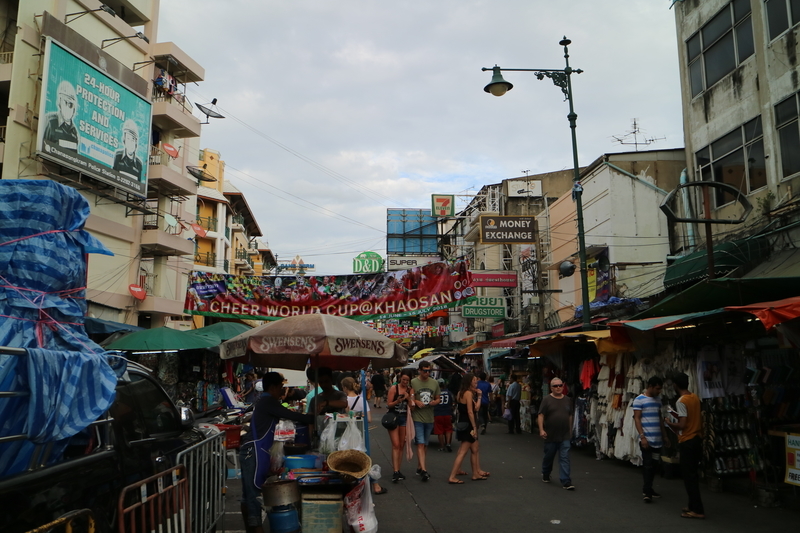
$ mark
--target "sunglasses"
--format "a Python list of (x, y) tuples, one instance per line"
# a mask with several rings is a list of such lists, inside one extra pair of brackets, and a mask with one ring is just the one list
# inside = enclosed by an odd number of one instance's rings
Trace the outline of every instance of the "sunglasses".
[(563, 384), (552, 384), (551, 387), (556, 388), (556, 387), (560, 388), (563, 387)]
[(426, 373), (430, 372), (430, 369), (426, 368), (421, 368), (417, 370), (420, 372), (426, 372)]

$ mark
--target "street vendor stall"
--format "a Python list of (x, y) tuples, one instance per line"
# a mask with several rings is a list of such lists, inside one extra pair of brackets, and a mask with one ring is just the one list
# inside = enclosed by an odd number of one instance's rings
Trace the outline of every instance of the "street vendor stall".
[[(376, 369), (404, 366), (407, 358), (406, 350), (393, 341), (364, 324), (345, 318), (330, 315), (313, 314), (290, 317), (266, 324), (237, 336), (222, 344), (220, 350), (222, 359), (243, 358), (253, 365), (281, 369), (303, 370), (310, 364), (315, 368), (326, 367), (337, 370), (358, 370), (371, 366)], [(311, 453), (302, 455), (294, 469), (294, 461), (289, 461), (277, 482), (296, 481), (296, 485), (289, 483), (291, 504), (299, 507), (299, 515), (304, 531), (318, 531), (319, 523), (327, 523), (328, 530), (341, 522), (344, 500), (348, 506), (348, 523), (358, 525), (364, 518), (362, 510), (371, 509), (365, 502), (371, 497), (368, 479), (361, 480), (369, 469), (369, 443), (368, 424), (358, 417), (337, 415), (332, 416), (330, 430), (323, 430), (323, 437), (314, 441)], [(284, 507), (290, 505), (285, 498), (280, 506), (272, 506), (271, 527), (274, 520), (285, 517), (288, 523), (287, 528), (292, 527), (292, 510)], [(268, 482), (258, 487), (263, 491), (265, 502), (272, 501), (271, 496), (280, 486)], [(340, 444), (348, 433), (364, 439), (351, 447)], [(332, 446), (339, 449), (334, 453), (347, 452), (345, 461), (330, 452)], [(378, 524), (370, 524), (366, 531)]]

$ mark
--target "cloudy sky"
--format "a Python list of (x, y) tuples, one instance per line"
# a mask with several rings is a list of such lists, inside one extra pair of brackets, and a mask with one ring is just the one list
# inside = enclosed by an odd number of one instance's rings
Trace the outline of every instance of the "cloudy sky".
[(663, 138), (649, 148), (683, 147), (674, 15), (667, 0), (626, 0), (614, 3), (585, 0), (398, 0), (389, 3), (376, 0), (162, 0), (158, 41), (173, 41), (205, 68), (205, 82), (187, 88), (191, 100), (203, 104), (215, 97), (225, 118), (204, 126), (200, 147), (218, 150), (228, 166), (226, 178), (245, 193), (266, 240), (282, 262), (299, 254), (320, 273), (350, 274), (354, 255), (369, 249), (385, 254), (386, 208), (429, 208), (433, 193), (462, 195), (456, 205), (461, 208), (481, 186), (517, 176), (572, 168), (568, 105), (558, 87), (529, 73), (505, 73), (515, 88), (500, 99), (482, 91), (492, 76), (480, 67), (563, 69), (563, 48), (557, 44), (564, 35), (572, 39), (570, 65), (586, 72), (573, 77), (580, 164), (588, 164), (603, 153), (633, 150), (612, 140), (630, 131), (632, 118), (636, 118), (645, 137)]

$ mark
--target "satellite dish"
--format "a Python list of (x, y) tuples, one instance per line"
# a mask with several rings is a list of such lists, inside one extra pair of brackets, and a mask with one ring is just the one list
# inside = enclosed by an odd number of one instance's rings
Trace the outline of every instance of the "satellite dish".
[(559, 272), (562, 277), (569, 277), (573, 275), (576, 269), (576, 265), (569, 261), (563, 261), (559, 266)]
[(190, 225), (193, 230), (196, 234), (197, 235), (201, 237), (206, 237), (207, 235), (207, 231), (203, 227), (196, 223), (191, 223)]
[(210, 103), (204, 104), (199, 104), (195, 103), (196, 107), (206, 116), (206, 122), (200, 124), (209, 124), (209, 118), (213, 118), (220, 119), (225, 117), (215, 109), (217, 101), (215, 97)]
[(129, 287), (129, 291), (137, 300), (142, 301), (147, 297), (146, 291), (140, 286), (132, 283)]
[(164, 217), (165, 221), (167, 225), (167, 226), (172, 227), (177, 226), (178, 222), (176, 218), (172, 215), (165, 212)]
[(162, 148), (165, 153), (170, 157), (173, 159), (175, 159), (179, 157), (180, 150), (171, 145), (166, 143), (162, 143)]
[(210, 174), (205, 170), (208, 165), (204, 164), (203, 167), (191, 166), (186, 167), (187, 171), (193, 176), (200, 181), (209, 182), (213, 182), (217, 181), (215, 177)]
[(589, 264), (588, 267), (593, 269), (597, 269), (603, 272), (608, 272), (610, 269), (610, 262), (607, 256), (603, 255), (598, 257), (596, 261)]

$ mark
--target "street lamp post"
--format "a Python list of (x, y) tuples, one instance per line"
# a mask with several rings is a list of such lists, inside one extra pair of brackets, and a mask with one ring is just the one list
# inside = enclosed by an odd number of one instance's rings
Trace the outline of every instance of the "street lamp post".
[[(578, 74), (582, 73), (582, 69), (572, 69), (569, 64), (568, 46), (572, 42), (565, 37), (558, 43), (564, 47), (565, 68), (563, 70), (555, 69), (513, 69), (501, 68), (496, 65), (491, 68), (482, 67), (482, 71), (492, 70), (493, 74), (491, 82), (485, 87), (484, 91), (499, 97), (505, 94), (509, 90), (513, 88), (512, 84), (504, 80), (501, 71), (514, 71), (533, 72), (539, 80), (550, 78), (556, 86), (560, 87), (565, 96), (565, 100), (569, 102), (569, 113), (567, 117), (570, 125), (573, 157), (574, 172), (572, 194), (576, 205), (580, 271), (583, 314), (583, 330), (591, 330), (587, 263), (582, 204), (582, 194), (583, 190), (580, 181), (580, 174), (578, 158), (576, 131), (577, 115), (574, 111), (571, 77), (573, 73)], [(537, 256), (541, 253), (537, 245)]]

